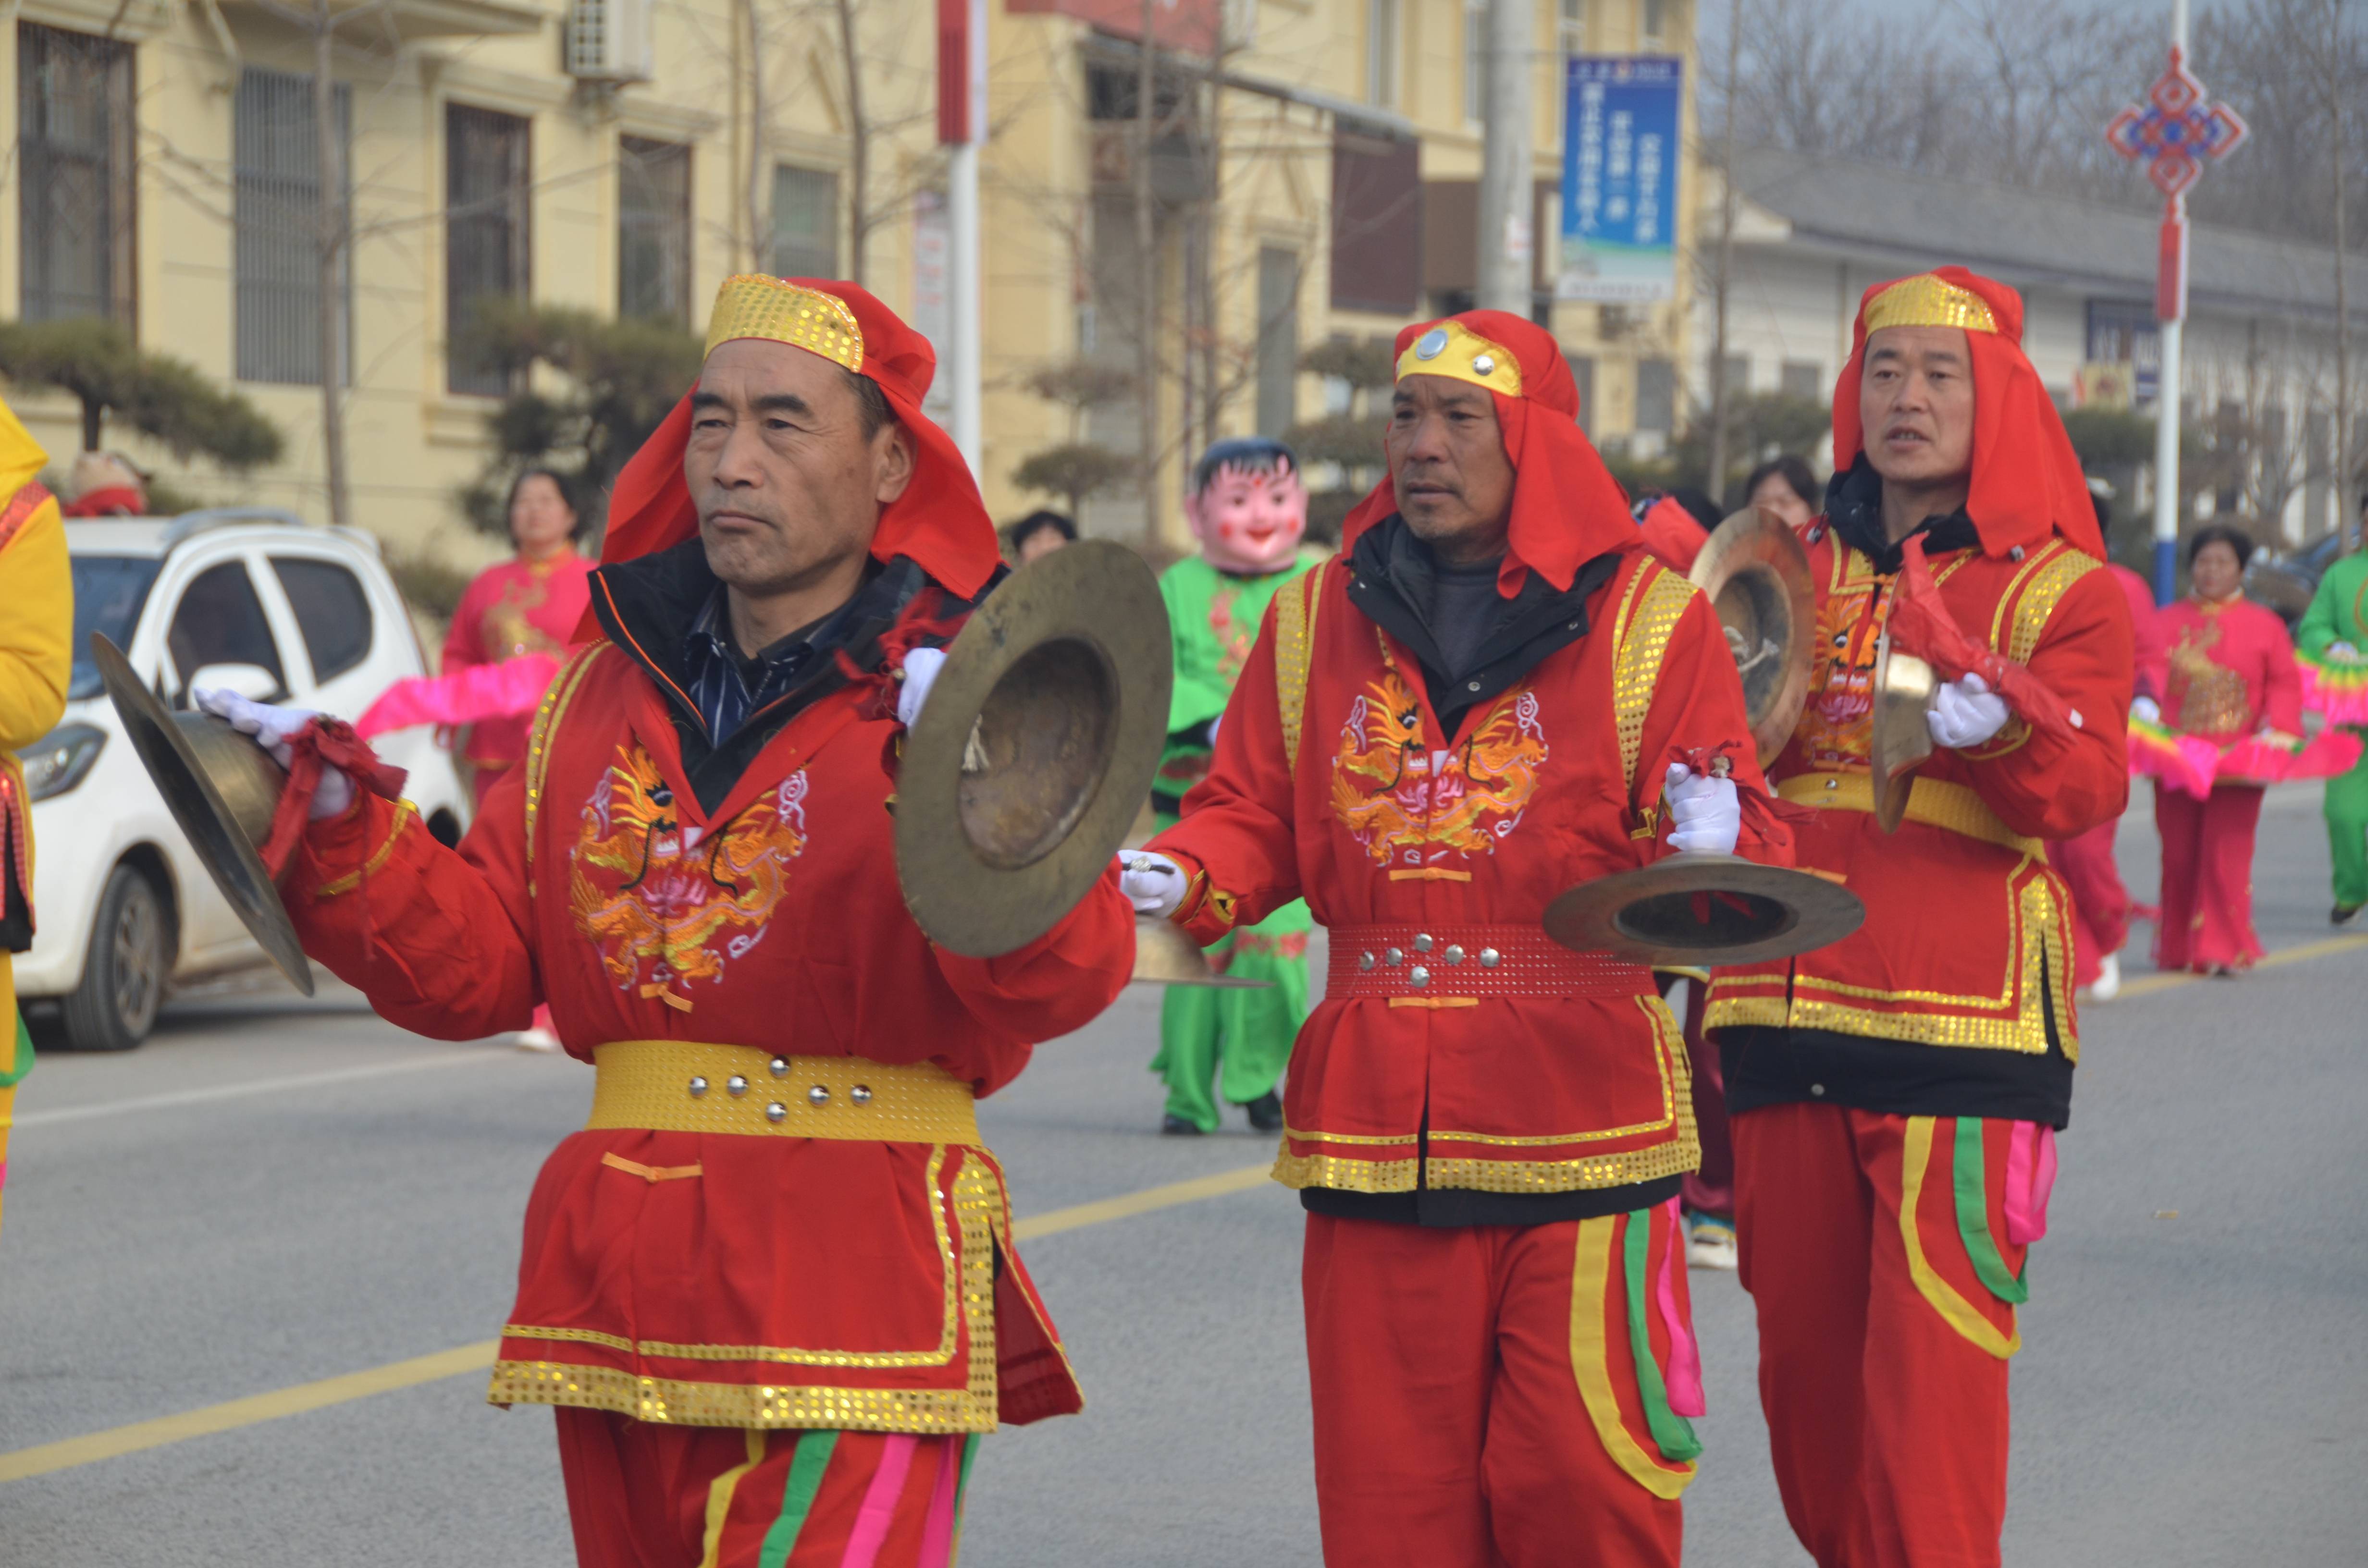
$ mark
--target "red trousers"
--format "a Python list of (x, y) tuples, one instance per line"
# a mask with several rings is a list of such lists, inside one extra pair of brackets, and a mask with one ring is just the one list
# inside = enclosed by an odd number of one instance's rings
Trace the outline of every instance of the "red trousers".
[(2257, 826), (2265, 791), (2260, 786), (2217, 784), (2205, 800), (2157, 784), (2157, 819), (2162, 845), (2161, 912), (2157, 929), (2155, 961), (2161, 970), (2248, 968), (2265, 954), (2251, 924), (2251, 873)]
[(1692, 1078), (1692, 1102), (1701, 1153), (1699, 1166), (1680, 1177), (1680, 1195), (1685, 1208), (1731, 1221), (1735, 1213), (1733, 1150), (1724, 1086), (1722, 1056), (1717, 1045), (1705, 1041), (1702, 1022), (1706, 1006), (1705, 986), (1691, 977), (1678, 981), (1682, 995), (1674, 985), (1663, 994), (1679, 1017)]
[(1701, 1414), (1700, 1369), (1691, 1326), (1684, 1245), (1674, 1202), (1632, 1214), (1539, 1225), (1442, 1229), (1309, 1215), (1303, 1277), (1314, 1411), (1315, 1472), (1325, 1561), (1331, 1568), (1675, 1568), (1681, 1549), (1681, 1494), (1700, 1448), (1684, 1415)]
[(821, 1429), (765, 1431), (649, 1424), (605, 1412), (562, 1406), (556, 1413), (562, 1466), (581, 1568), (950, 1568), (958, 1543), (962, 1489), (975, 1435), (920, 1436)]
[(2103, 957), (2119, 952), (2126, 941), (2135, 905), (2119, 874), (2113, 850), (2119, 818), (2113, 818), (2069, 839), (2050, 841), (2048, 859), (2066, 882), (2072, 898), (2076, 937), (2075, 982), (2079, 987), (2094, 983)]
[(2009, 1450), (2008, 1358), (2021, 1346), (2014, 1321), (2027, 1244), (2044, 1232), (2045, 1191), (2053, 1176), (2053, 1133), (2026, 1122), (1887, 1116), (1842, 1107), (1797, 1104), (1761, 1108), (1736, 1117), (1741, 1280), (1755, 1301), (1759, 1332), (1759, 1381), (1780, 1491), (1793, 1530), (1821, 1568), (1993, 1568), (1999, 1563)]

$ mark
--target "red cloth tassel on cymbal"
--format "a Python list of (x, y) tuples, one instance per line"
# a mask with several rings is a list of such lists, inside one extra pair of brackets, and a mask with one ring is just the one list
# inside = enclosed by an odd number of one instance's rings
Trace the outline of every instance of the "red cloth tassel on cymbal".
[(381, 761), (346, 721), (316, 715), (310, 725), (289, 738), (291, 754), (288, 783), (278, 802), (269, 833), (259, 852), (266, 868), (276, 880), (280, 875), (306, 827), (324, 767), (333, 767), (344, 771), (359, 787), (389, 800), (400, 800), (406, 771)]
[(1976, 674), (2012, 710), (2037, 730), (2066, 742), (2080, 726), (2075, 712), (2026, 667), (1968, 636), (1952, 619), (1926, 562), (1921, 538), (1912, 535), (1902, 543), (1903, 563), (1887, 623), (1891, 640), (1902, 650), (1928, 661), (1943, 680), (1953, 681)]

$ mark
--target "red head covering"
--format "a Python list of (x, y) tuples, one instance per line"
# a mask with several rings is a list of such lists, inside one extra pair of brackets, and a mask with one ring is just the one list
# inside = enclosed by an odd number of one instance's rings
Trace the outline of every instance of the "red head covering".
[[(931, 344), (865, 290), (849, 282), (745, 276), (726, 279), (719, 294), (707, 347), (743, 337), (769, 338), (825, 358), (873, 381), (916, 445), (916, 471), (902, 495), (882, 510), (870, 552), (878, 560), (910, 557), (941, 585), (966, 599), (985, 586), (999, 560), (996, 536), (973, 478), (951, 438), (920, 411), (937, 363)], [(699, 520), (682, 471), (692, 415), (689, 392), (619, 473), (601, 561), (611, 563), (666, 549), (696, 536)]]
[(1852, 350), (1837, 384), (1833, 405), (1833, 446), (1836, 469), (1847, 472), (1864, 449), (1860, 419), (1860, 390), (1867, 337), (1886, 325), (1948, 325), (1964, 328), (1971, 354), (1975, 403), (1971, 484), (1966, 508), (1987, 556), (2004, 556), (2016, 548), (2034, 549), (2058, 533), (2078, 548), (2101, 559), (2104, 552), (2087, 480), (2051, 398), (2021, 348), (2022, 302), (2014, 289), (1952, 265), (1918, 276), (1875, 285), (1865, 291), (1854, 327)]
[[(1507, 553), (1498, 576), (1499, 594), (1511, 598), (1532, 569), (1559, 590), (1567, 590), (1579, 565), (1606, 552), (1643, 548), (1623, 492), (1577, 426), (1577, 391), (1559, 346), (1548, 332), (1521, 317), (1497, 311), (1470, 311), (1443, 320), (1406, 326), (1396, 335), (1397, 375), (1437, 374), (1471, 381), (1490, 390), (1499, 421), (1504, 449), (1516, 470)], [(1349, 550), (1362, 532), (1397, 510), (1393, 480), (1387, 475), (1343, 523), (1343, 550)]]

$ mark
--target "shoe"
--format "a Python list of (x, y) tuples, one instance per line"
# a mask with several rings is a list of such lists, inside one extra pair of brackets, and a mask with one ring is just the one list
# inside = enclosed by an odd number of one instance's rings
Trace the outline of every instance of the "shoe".
[(1732, 1222), (1705, 1213), (1697, 1213), (1691, 1217), (1688, 1248), (1689, 1267), (1733, 1271), (1738, 1267), (1738, 1255), (1735, 1230)]
[(2117, 954), (2108, 954), (2100, 960), (2099, 976), (2089, 989), (2091, 999), (2097, 1002), (2109, 1002), (2118, 994), (2122, 985), (2122, 976)]
[(1282, 1110), (1278, 1096), (1271, 1091), (1244, 1105), (1251, 1128), (1261, 1132), (1279, 1132), (1284, 1126)]
[(2367, 905), (2356, 903), (2348, 905), (2339, 903), (2332, 908), (2329, 923), (2338, 927), (2351, 926), (2357, 922)]
[(1200, 1136), (1203, 1131), (1196, 1123), (1173, 1114), (1165, 1114), (1163, 1119), (1160, 1131), (1163, 1135)]
[(518, 1051), (549, 1053), (561, 1050), (561, 1042), (552, 1031), (538, 1028), (529, 1028), (514, 1035), (514, 1045)]

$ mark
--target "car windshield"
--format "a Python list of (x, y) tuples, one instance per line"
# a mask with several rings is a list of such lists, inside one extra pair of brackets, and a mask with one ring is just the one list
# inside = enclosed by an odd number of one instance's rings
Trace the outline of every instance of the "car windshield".
[(161, 560), (141, 556), (74, 555), (71, 561), (74, 611), (72, 673), (68, 697), (77, 699), (97, 696), (104, 687), (89, 652), (91, 632), (102, 632), (120, 647), (128, 645), (144, 602), (161, 568)]

